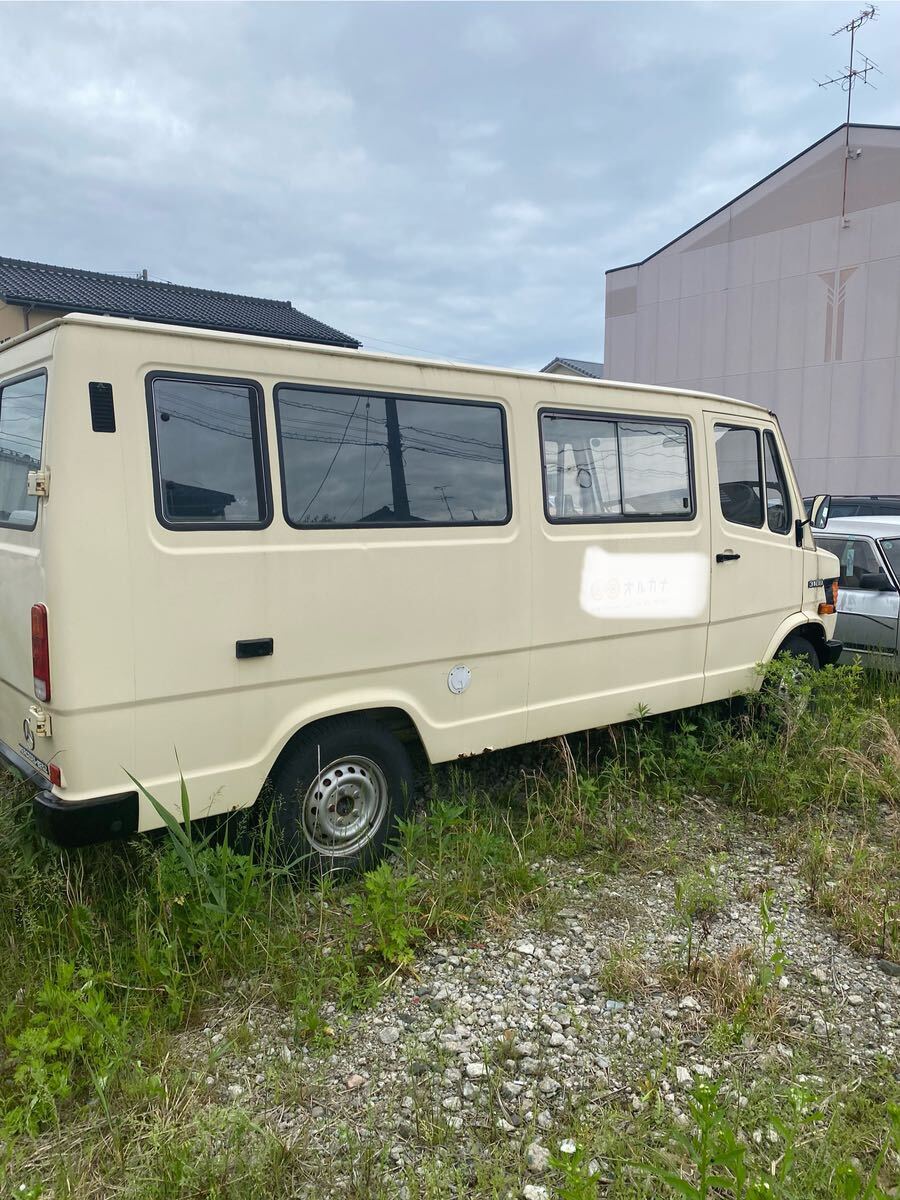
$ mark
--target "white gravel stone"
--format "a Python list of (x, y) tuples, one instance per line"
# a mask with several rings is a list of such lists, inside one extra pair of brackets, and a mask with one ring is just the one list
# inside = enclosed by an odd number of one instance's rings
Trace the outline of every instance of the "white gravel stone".
[(526, 1184), (523, 1188), (522, 1193), (523, 1200), (549, 1200), (549, 1194), (548, 1190), (545, 1186), (541, 1185)]
[(531, 1173), (539, 1175), (544, 1173), (548, 1168), (550, 1160), (550, 1150), (539, 1142), (535, 1141), (527, 1146), (525, 1152), (525, 1163), (527, 1168)]

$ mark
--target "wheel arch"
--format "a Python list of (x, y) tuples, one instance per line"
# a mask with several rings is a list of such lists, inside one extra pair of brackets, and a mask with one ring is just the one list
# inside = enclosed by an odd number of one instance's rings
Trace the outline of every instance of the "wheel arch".
[(814, 648), (823, 667), (828, 660), (826, 644), (828, 640), (827, 633), (824, 627), (821, 623), (810, 620), (801, 614), (796, 614), (781, 625), (772, 639), (762, 662), (769, 663), (791, 635), (803, 636)]
[(395, 704), (345, 705), (335, 707), (325, 715), (318, 715), (290, 725), (288, 729), (282, 733), (266, 774), (267, 781), (300, 737), (307, 737), (318, 729), (326, 728), (337, 720), (349, 718), (367, 719), (387, 730), (401, 742), (417, 768), (426, 768), (431, 762), (426, 743), (420, 729), (420, 724), (407, 707)]

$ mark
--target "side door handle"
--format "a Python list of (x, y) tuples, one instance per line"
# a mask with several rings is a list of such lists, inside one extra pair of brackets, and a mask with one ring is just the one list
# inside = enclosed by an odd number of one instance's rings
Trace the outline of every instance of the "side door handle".
[(741, 555), (730, 550), (728, 550), (716, 554), (716, 562), (721, 563), (740, 560)]

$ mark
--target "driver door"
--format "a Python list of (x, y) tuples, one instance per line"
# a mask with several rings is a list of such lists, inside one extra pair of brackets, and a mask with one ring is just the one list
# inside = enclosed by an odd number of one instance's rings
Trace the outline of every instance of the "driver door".
[(755, 684), (756, 670), (782, 621), (801, 607), (804, 559), (803, 550), (795, 545), (794, 520), (800, 514), (799, 503), (784, 466), (786, 456), (777, 428), (765, 421), (710, 411), (704, 413), (707, 438), (712, 545), (710, 556), (710, 615), (703, 701), (722, 699)]

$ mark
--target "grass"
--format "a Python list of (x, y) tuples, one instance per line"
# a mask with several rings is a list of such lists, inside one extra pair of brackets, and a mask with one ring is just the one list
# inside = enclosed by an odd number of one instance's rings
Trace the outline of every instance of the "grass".
[[(338, 1020), (373, 1003), (434, 939), (471, 940), (525, 912), (551, 928), (560, 902), (548, 882), (549, 863), (576, 865), (587, 885), (626, 870), (670, 875), (674, 921), (684, 937), (673, 986), (704, 992), (736, 1040), (752, 1019), (775, 1012), (780, 965), (777, 917), (760, 894), (760, 943), (727, 957), (708, 954), (705, 942), (725, 900), (718, 855), (727, 847), (729, 823), (749, 815), (779, 832), (781, 852), (799, 864), (814, 905), (859, 952), (898, 958), (900, 688), (846, 668), (793, 678), (777, 663), (769, 673), (788, 681), (787, 698), (775, 685), (741, 712), (699, 710), (676, 717), (642, 717), (626, 726), (529, 750), (527, 772), (516, 772), (516, 751), (436, 772), (429, 807), (402, 826), (393, 859), (354, 883), (297, 884), (264, 848), (253, 859), (193, 832), (68, 854), (40, 842), (29, 823), (25, 790), (9, 781), (0, 816), (0, 1162), (15, 1196), (239, 1197), (264, 1188), (273, 1198), (315, 1193), (324, 1164), (239, 1108), (215, 1105), (169, 1061), (170, 1041), (225, 995), (282, 1010), (302, 1043), (326, 1055)], [(553, 1177), (558, 1196), (661, 1196), (674, 1187), (663, 1171), (697, 1183), (696, 1148), (681, 1138), (668, 1110), (649, 1103), (639, 1118), (606, 1102), (588, 1116), (572, 1113), (579, 1155), (558, 1160)], [(798, 1131), (787, 1177), (771, 1192), (723, 1190), (708, 1195), (862, 1196), (891, 1134), (884, 1096), (898, 1092), (889, 1079), (877, 1105), (868, 1080), (827, 1104), (813, 1139)], [(421, 1173), (407, 1172), (349, 1138), (340, 1196), (390, 1196), (402, 1176), (411, 1196), (500, 1195), (521, 1185), (521, 1167), (500, 1135), (492, 1152), (462, 1168), (441, 1142), (438, 1112), (434, 1147), (421, 1150)], [(644, 988), (640, 941), (628, 937), (614, 945), (599, 984), (608, 995), (625, 999)], [(701, 868), (684, 869), (685, 842), (698, 801), (722, 814), (718, 833), (701, 851)], [(718, 1131), (743, 1125), (720, 1090), (695, 1097)], [(792, 1102), (771, 1082), (771, 1120), (788, 1121)], [(652, 1171), (633, 1170), (621, 1157), (637, 1147)], [(588, 1165), (596, 1158), (608, 1183), (601, 1193)], [(893, 1162), (886, 1149), (877, 1176)], [(112, 1182), (127, 1161), (127, 1179)]]

